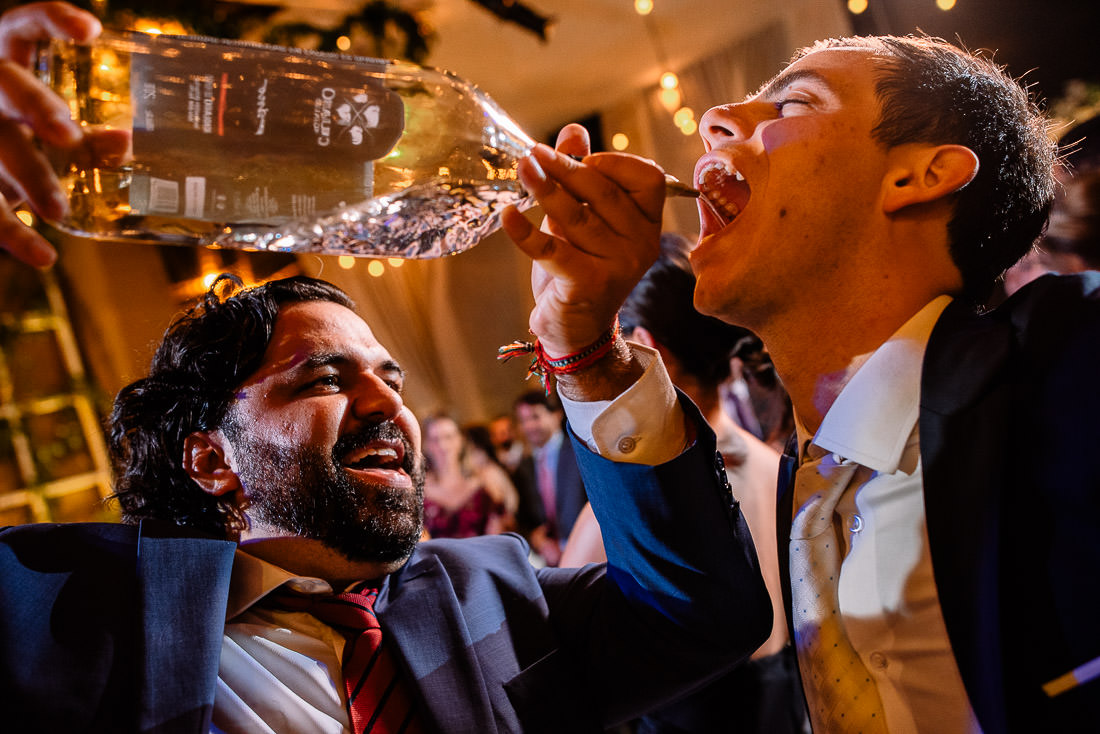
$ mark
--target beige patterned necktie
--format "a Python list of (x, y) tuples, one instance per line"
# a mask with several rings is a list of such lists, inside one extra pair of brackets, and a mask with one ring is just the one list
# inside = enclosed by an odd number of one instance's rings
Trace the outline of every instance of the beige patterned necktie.
[(791, 524), (790, 565), (796, 650), (814, 732), (821, 734), (869, 734), (887, 731), (884, 711), (875, 683), (847, 637), (839, 609), (837, 591), (842, 552), (838, 540), (834, 518), (835, 507), (858, 467), (854, 462), (837, 463), (835, 457), (828, 454), (800, 466), (795, 476), (795, 497), (807, 498)]

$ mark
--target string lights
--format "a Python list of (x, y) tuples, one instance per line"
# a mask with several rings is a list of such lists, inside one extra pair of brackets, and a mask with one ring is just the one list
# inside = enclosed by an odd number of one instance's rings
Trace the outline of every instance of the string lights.
[[(856, 15), (861, 14), (867, 10), (869, 5), (869, 0), (847, 0), (847, 8), (851, 13)], [(954, 8), (956, 4), (956, 0), (935, 0), (936, 6), (941, 10), (948, 11)]]
[(337, 263), (340, 268), (347, 270), (353, 269), (358, 262), (366, 262), (367, 272), (374, 277), (380, 277), (386, 272), (386, 264), (393, 268), (400, 268), (406, 261), (400, 258), (387, 258), (384, 262), (379, 259), (374, 259), (362, 260), (354, 256), (348, 255), (342, 255), (337, 257)]
[[(650, 17), (654, 9), (654, 0), (634, 0), (634, 9), (642, 18), (653, 45), (659, 66), (665, 69), (660, 75), (658, 83), (658, 98), (661, 104), (672, 116), (673, 122), (685, 136), (695, 135), (698, 128), (694, 110), (685, 104), (677, 75), (670, 70), (654, 23)], [(615, 150), (625, 150), (629, 145), (629, 137), (621, 132), (612, 135), (611, 144)]]

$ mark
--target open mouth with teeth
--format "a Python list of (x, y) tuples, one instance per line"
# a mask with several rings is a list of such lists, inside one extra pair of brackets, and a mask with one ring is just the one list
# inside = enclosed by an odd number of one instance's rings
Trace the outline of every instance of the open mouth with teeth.
[(400, 442), (390, 443), (382, 443), (374, 442), (369, 445), (353, 449), (344, 456), (341, 463), (347, 468), (359, 471), (377, 470), (404, 471), (405, 450)]
[(742, 174), (722, 161), (710, 161), (699, 170), (696, 176), (698, 189), (702, 192), (704, 219), (704, 227), (708, 229), (706, 219), (713, 218), (719, 229), (727, 225), (737, 217), (747, 204), (750, 197), (750, 189)]

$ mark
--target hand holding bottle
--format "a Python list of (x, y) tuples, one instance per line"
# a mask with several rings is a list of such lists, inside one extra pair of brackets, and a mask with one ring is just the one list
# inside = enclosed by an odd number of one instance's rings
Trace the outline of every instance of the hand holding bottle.
[[(532, 278), (535, 306), (530, 319), (531, 328), (550, 357), (558, 357), (582, 350), (610, 330), (619, 307), (658, 255), (666, 180), (662, 170), (647, 160), (627, 154), (603, 153), (588, 156), (588, 135), (580, 126), (570, 125), (559, 134), (557, 151), (541, 145), (519, 164), (518, 172), (522, 186), (538, 200), (547, 216), (539, 230), (516, 211), (505, 212), (504, 229), (520, 248), (534, 260)], [(640, 368), (631, 362), (628, 349), (622, 348), (587, 371), (559, 379), (559, 386), (568, 397), (587, 400), (615, 397), (640, 375)], [(580, 163), (573, 158), (586, 155)]]
[(50, 38), (64, 38), (85, 41), (95, 38), (101, 30), (99, 21), (91, 14), (63, 2), (42, 2), (19, 7), (0, 15), (0, 247), (28, 264), (40, 267), (51, 265), (57, 255), (49, 243), (15, 216), (14, 206), (25, 201), (37, 212), (47, 217), (60, 217), (66, 209), (66, 201), (52, 167), (34, 142), (35, 138), (57, 148), (70, 149), (81, 145), (85, 139), (80, 127), (71, 119), (68, 106), (42, 83), (28, 68), (38, 42)]

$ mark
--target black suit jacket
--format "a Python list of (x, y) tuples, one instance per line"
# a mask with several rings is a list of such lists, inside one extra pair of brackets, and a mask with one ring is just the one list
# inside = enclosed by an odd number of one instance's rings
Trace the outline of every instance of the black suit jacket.
[(556, 472), (556, 494), (557, 524), (559, 539), (567, 539), (581, 511), (588, 500), (585, 488), (573, 443), (568, 440), (564, 440), (559, 451)]
[[(375, 608), (432, 730), (443, 732), (594, 732), (632, 717), (718, 675), (755, 649), (770, 630), (770, 607), (747, 529), (716, 463), (713, 437), (701, 427), (698, 444), (677, 459), (658, 467), (615, 464), (577, 447), (595, 510), (608, 538), (609, 563), (577, 569), (533, 569), (526, 544), (515, 535), (423, 542), (403, 568), (386, 579)], [(4, 732), (207, 732), (212, 710), (235, 545), (145, 523), (139, 527), (110, 524), (32, 525), (0, 531), (0, 718)]]
[[(955, 301), (943, 313), (931, 335), (923, 365), (919, 427), (927, 526), (935, 580), (950, 641), (970, 700), (984, 733), (1099, 731), (1100, 719), (1095, 703), (1100, 693), (1100, 679), (1051, 698), (1043, 692), (1042, 685), (1100, 656), (1100, 392), (1100, 273), (1068, 277), (1045, 276), (1024, 288), (991, 314), (979, 315)], [(789, 538), (793, 498), (794, 451), (790, 446), (781, 469), (777, 537)], [(790, 607), (787, 542), (778, 543), (788, 611)]]

